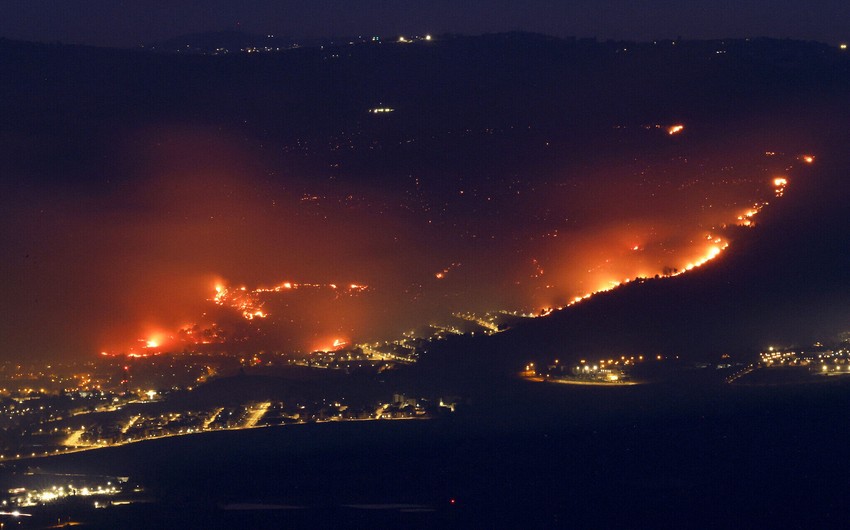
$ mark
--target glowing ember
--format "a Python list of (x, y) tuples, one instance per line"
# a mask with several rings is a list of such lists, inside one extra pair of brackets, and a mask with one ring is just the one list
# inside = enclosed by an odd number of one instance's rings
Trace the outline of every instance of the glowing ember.
[(778, 197), (782, 197), (788, 182), (786, 178), (782, 177), (778, 177), (773, 180), (773, 182), (775, 189), (775, 195)]
[(265, 302), (262, 298), (264, 294), (303, 289), (319, 290), (326, 289), (336, 292), (336, 296), (345, 295), (354, 295), (367, 291), (370, 287), (355, 283), (349, 284), (347, 288), (340, 291), (336, 284), (295, 283), (288, 281), (270, 288), (261, 287), (250, 290), (243, 286), (235, 290), (219, 284), (215, 286), (215, 295), (212, 300), (216, 305), (229, 307), (240, 312), (244, 319), (251, 320), (258, 318), (264, 319), (268, 317), (269, 313), (263, 309)]
[(434, 275), (436, 279), (444, 279), (450, 271), (462, 265), (458, 262), (453, 262), (448, 266), (436, 273)]
[(328, 352), (337, 351), (343, 348), (348, 345), (348, 341), (336, 337), (333, 341), (329, 341), (320, 345), (320, 346), (314, 348), (313, 351), (318, 352)]

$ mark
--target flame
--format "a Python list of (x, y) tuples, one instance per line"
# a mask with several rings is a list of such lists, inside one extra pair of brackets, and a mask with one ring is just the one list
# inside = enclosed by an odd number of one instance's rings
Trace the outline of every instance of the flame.
[(335, 338), (331, 341), (323, 342), (312, 351), (319, 352), (330, 352), (339, 350), (343, 348), (348, 345), (348, 341), (344, 339), (340, 338)]
[(434, 274), (436, 279), (444, 279), (450, 271), (462, 265), (460, 262), (454, 262), (449, 265), (440, 271)]
[(669, 127), (668, 127), (667, 131), (669, 135), (674, 135), (679, 133), (684, 129), (684, 125), (680, 124), (676, 124)]
[(773, 180), (773, 184), (775, 188), (775, 195), (778, 197), (782, 197), (784, 193), (785, 188), (788, 182), (786, 178), (782, 177), (777, 177)]
[[(246, 320), (253, 320), (257, 318), (266, 318), (270, 315), (263, 309), (264, 303), (261, 297), (266, 293), (278, 293), (282, 291), (301, 289), (330, 289), (336, 291), (339, 287), (334, 283), (325, 284), (303, 283), (295, 283), (288, 280), (273, 287), (261, 287), (250, 289), (244, 286), (240, 287), (233, 292), (222, 284), (215, 284), (215, 294), (212, 300), (217, 305), (230, 307), (239, 311)], [(343, 292), (351, 296), (368, 290), (369, 286), (355, 283), (351, 283)]]

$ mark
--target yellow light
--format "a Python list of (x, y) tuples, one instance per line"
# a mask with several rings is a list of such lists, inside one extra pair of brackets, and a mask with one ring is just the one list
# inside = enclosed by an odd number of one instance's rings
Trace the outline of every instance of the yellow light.
[(668, 127), (667, 131), (669, 135), (673, 135), (679, 133), (684, 129), (684, 125), (678, 124)]
[(848, 46), (847, 44), (843, 43), (838, 47), (842, 50), (846, 50)]

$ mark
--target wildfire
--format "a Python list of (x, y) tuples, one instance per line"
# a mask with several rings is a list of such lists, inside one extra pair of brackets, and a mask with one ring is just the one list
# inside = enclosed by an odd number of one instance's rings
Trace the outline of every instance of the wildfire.
[(773, 180), (774, 189), (776, 197), (782, 197), (788, 182), (786, 178), (782, 177), (778, 177)]
[(212, 300), (216, 305), (229, 307), (239, 311), (246, 320), (263, 319), (268, 317), (269, 313), (263, 309), (265, 303), (261, 298), (268, 293), (278, 293), (301, 289), (312, 289), (317, 290), (328, 289), (334, 291), (336, 296), (345, 295), (353, 296), (369, 289), (367, 285), (351, 283), (344, 289), (339, 289), (336, 283), (321, 284), (313, 283), (295, 283), (288, 280), (272, 287), (259, 287), (251, 290), (244, 286), (237, 288), (230, 288), (221, 284), (215, 284), (215, 294)]
[[(709, 233), (704, 236), (708, 243), (701, 256), (686, 263), (678, 269), (673, 269), (655, 277), (661, 278), (668, 278), (680, 275), (698, 268), (721, 255), (721, 253), (729, 247), (729, 243), (715, 235)], [(576, 295), (565, 305), (554, 309), (563, 309), (581, 303), (596, 294), (613, 290), (633, 280), (627, 278), (622, 280), (605, 279), (600, 285), (596, 290), (580, 295)], [(737, 224), (741, 226), (754, 227), (754, 217), (769, 203), (760, 201), (737, 216)], [(775, 197), (782, 197), (789, 181), (786, 176), (777, 176), (772, 181)], [(685, 128), (681, 125), (675, 125), (668, 128), (668, 133), (672, 135), (680, 132)], [(814, 155), (801, 155), (799, 159), (808, 164), (814, 163)], [(628, 247), (631, 252), (642, 250), (642, 246), (636, 244)], [(766, 156), (776, 156), (775, 152), (767, 151)], [(552, 309), (547, 308), (540, 314), (548, 314)], [(637, 280), (645, 279), (638, 276)]]
[(434, 274), (436, 279), (444, 279), (450, 271), (462, 265), (460, 262), (454, 262), (449, 265), (440, 271)]
[(760, 203), (755, 205), (740, 215), (737, 216), (738, 225), (741, 226), (750, 227), (754, 226), (753, 217), (755, 217), (767, 203)]
[(669, 135), (674, 135), (679, 133), (684, 130), (684, 125), (680, 124), (676, 124), (669, 127), (668, 127), (667, 131)]
[(348, 345), (348, 341), (344, 339), (339, 338), (335, 338), (332, 342), (330, 341), (321, 344), (321, 345), (314, 349), (314, 351), (319, 352), (327, 352), (336, 351), (342, 349)]

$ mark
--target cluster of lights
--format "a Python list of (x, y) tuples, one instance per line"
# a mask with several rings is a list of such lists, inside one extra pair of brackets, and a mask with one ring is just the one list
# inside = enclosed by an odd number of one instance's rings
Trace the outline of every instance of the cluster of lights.
[(502, 331), (494, 320), (494, 317), (490, 316), (489, 318), (478, 316), (474, 314), (458, 312), (453, 314), (454, 317), (464, 320), (476, 323), (483, 328), (485, 328), (487, 334), (493, 334)]
[(850, 360), (846, 349), (819, 351), (811, 352), (791, 350), (781, 350), (770, 346), (767, 351), (760, 352), (759, 357), (761, 365), (766, 368), (786, 366), (804, 366), (815, 365), (811, 368), (819, 373), (837, 374), (850, 373)]
[(9, 504), (19, 507), (29, 507), (52, 503), (71, 496), (111, 496), (120, 493), (121, 489), (110, 481), (105, 485), (99, 485), (92, 487), (84, 487), (78, 488), (71, 484), (64, 486), (54, 486), (40, 490), (36, 489), (29, 490), (25, 488), (16, 488), (8, 491), (13, 495), (9, 500), (2, 501), (3, 507)]
[(400, 43), (411, 43), (416, 41), (417, 40), (431, 41), (433, 37), (429, 34), (427, 34), (423, 37), (418, 37), (408, 38), (404, 36), (399, 36), (398, 41)]

